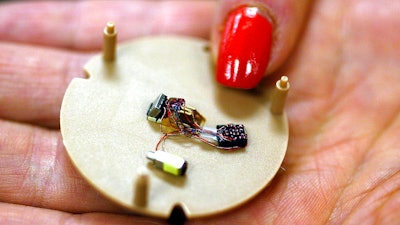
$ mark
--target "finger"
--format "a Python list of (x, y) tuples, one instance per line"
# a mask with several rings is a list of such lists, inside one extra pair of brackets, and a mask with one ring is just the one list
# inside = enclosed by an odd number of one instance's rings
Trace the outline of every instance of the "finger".
[(211, 24), (213, 9), (215, 5), (215, 1), (98, 1), (62, 2), (47, 1), (45, 2), (9, 3), (0, 5), (0, 40), (29, 43), (78, 49), (96, 49), (102, 46), (102, 38), (101, 33), (105, 25), (109, 21), (115, 22), (119, 31), (119, 40), (121, 41), (144, 35), (161, 34), (180, 34), (204, 37), (208, 37)]
[(0, 202), (2, 202), (25, 205), (77, 213), (98, 211), (105, 212), (121, 212), (122, 210), (98, 194), (98, 192), (91, 188), (76, 171), (73, 167), (69, 159), (62, 143), (60, 132), (46, 130), (41, 128), (9, 122), (0, 121)]
[(221, 2), (217, 22), (212, 31), (212, 48), (217, 64), (217, 81), (222, 84), (231, 87), (248, 89), (253, 88), (258, 84), (264, 74), (273, 72), (283, 63), (288, 56), (300, 34), (302, 26), (306, 17), (306, 13), (311, 1), (302, 1), (288, 0), (282, 1), (266, 0), (260, 1), (256, 4), (252, 4), (247, 1), (226, 0)]
[(82, 69), (90, 54), (74, 54), (70, 52), (27, 46), (19, 46), (6, 43), (0, 44), (0, 75), (0, 118), (17, 121), (26, 122), (52, 127), (59, 127), (59, 112), (63, 96), (68, 84), (73, 77), (83, 77), (84, 73)]
[(148, 225), (165, 224), (163, 222), (152, 219), (141, 217), (136, 217), (125, 215), (121, 215), (102, 213), (73, 214), (46, 209), (27, 206), (17, 205), (4, 203), (0, 203), (0, 221), (4, 224), (25, 225), (23, 224), (40, 225), (57, 225), (72, 224), (81, 225), (114, 224), (123, 224), (130, 225), (128, 224), (136, 225), (143, 224), (143, 225), (150, 224)]

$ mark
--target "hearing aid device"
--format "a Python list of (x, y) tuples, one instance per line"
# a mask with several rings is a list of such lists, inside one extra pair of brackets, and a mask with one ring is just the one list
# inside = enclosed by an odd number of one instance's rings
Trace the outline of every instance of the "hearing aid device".
[(117, 35), (128, 31), (119, 29), (112, 23), (108, 23), (104, 30), (99, 30), (99, 35), (103, 35), (104, 45), (101, 53), (92, 57), (84, 67), (87, 78), (75, 78), (69, 85), (63, 99), (60, 116), (60, 126), (64, 145), (72, 162), (87, 182), (106, 198), (135, 213), (155, 217), (168, 218), (174, 209), (180, 209), (188, 219), (210, 216), (236, 208), (258, 195), (271, 181), (280, 168), (287, 148), (289, 133), (287, 116), (284, 109), (286, 97), (290, 86), (286, 75), (279, 79), (276, 84), (254, 91), (240, 91), (220, 86), (215, 80), (214, 67), (212, 63), (207, 41), (192, 37), (174, 36), (161, 36), (145, 37), (118, 44)]

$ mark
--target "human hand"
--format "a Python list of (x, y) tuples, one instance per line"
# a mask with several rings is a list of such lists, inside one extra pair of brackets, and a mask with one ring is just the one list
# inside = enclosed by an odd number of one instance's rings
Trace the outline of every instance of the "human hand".
[[(398, 223), (400, 174), (398, 160), (400, 143), (397, 139), (400, 124), (398, 95), (400, 91), (397, 63), (400, 59), (396, 46), (397, 36), (395, 29), (400, 23), (400, 15), (396, 14), (400, 7), (395, 1), (380, 2), (374, 1), (325, 1), (314, 1), (306, 20), (303, 33), (291, 33), (294, 29), (287, 28), (288, 35), (274, 41), (289, 47), (271, 51), (271, 60), (267, 71), (274, 79), (283, 74), (289, 75), (291, 86), (287, 107), (291, 131), (288, 151), (283, 164), (284, 171), (280, 171), (270, 186), (248, 203), (228, 213), (207, 219), (190, 221), (194, 224), (224, 223), (228, 224), (256, 222), (263, 224), (277, 223), (286, 224), (305, 223), (348, 223), (367, 222)], [(122, 2), (59, 2), (3, 4), (0, 8), (0, 46), (0, 153), (0, 221), (18, 224), (57, 224), (68, 223), (97, 224), (102, 223), (111, 224), (164, 223), (162, 221), (122, 214), (123, 210), (97, 194), (74, 169), (64, 149), (59, 131), (59, 111), (64, 91), (73, 77), (84, 76), (82, 67), (95, 51), (99, 51), (102, 42), (99, 33), (107, 21), (112, 20), (117, 24), (121, 41), (144, 35), (160, 33), (175, 33), (207, 37), (211, 22), (211, 14), (216, 6), (214, 2)], [(297, 14), (288, 9), (280, 14), (272, 8), (278, 18)], [(297, 38), (297, 46), (289, 57), (290, 43), (293, 47)], [(144, 12), (144, 8), (155, 11)]]

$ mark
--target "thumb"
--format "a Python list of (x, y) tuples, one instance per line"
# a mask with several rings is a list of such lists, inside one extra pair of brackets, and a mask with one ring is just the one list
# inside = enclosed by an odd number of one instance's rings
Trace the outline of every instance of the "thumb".
[(263, 75), (271, 73), (279, 67), (285, 60), (296, 42), (305, 19), (310, 0), (301, 1), (295, 0), (263, 0), (259, 1), (255, 4), (248, 4), (243, 0), (221, 0), (217, 17), (217, 22), (212, 31), (212, 46), (213, 54), (217, 64), (217, 68), (216, 72), (217, 80), (220, 84), (236, 88), (250, 89), (255, 87), (260, 81)]

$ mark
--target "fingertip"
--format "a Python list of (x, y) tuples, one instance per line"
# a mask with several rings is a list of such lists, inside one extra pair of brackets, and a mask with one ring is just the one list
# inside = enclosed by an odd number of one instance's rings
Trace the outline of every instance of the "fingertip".
[(272, 43), (273, 25), (271, 19), (267, 17), (266, 13), (261, 10), (259, 6), (241, 5), (228, 13), (224, 29), (220, 36), (217, 64), (217, 69), (216, 73), (218, 82), (223, 85), (237, 88), (248, 89), (254, 88), (258, 84), (265, 72), (270, 58), (270, 54)]
[(310, 1), (299, 1), (291, 0), (281, 1), (265, 0), (261, 1), (256, 4), (243, 1), (226, 0), (220, 2), (219, 9), (212, 32), (211, 46), (213, 58), (216, 63), (216, 79), (220, 84), (234, 88), (249, 89), (256, 87), (263, 76), (273, 72), (284, 63), (298, 38), (302, 27)]

